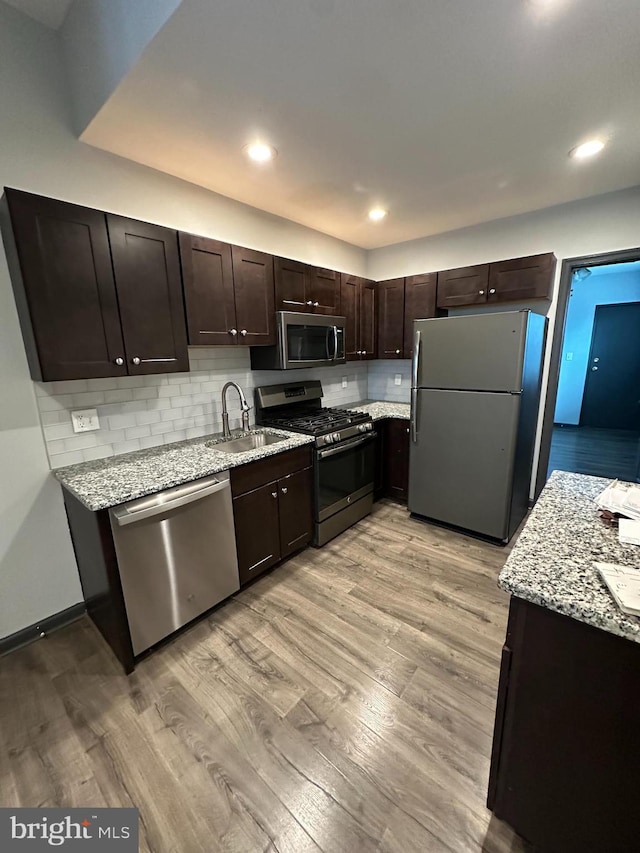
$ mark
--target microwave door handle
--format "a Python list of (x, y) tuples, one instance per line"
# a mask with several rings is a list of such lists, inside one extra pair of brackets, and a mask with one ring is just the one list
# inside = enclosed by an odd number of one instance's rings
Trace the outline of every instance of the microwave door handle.
[(333, 361), (337, 360), (338, 356), (338, 330), (336, 325), (331, 326), (333, 333), (334, 347), (332, 359)]
[(326, 327), (325, 338), (325, 345), (326, 357), (328, 361), (333, 360), (331, 354), (330, 356), (329, 347), (329, 337), (330, 327)]

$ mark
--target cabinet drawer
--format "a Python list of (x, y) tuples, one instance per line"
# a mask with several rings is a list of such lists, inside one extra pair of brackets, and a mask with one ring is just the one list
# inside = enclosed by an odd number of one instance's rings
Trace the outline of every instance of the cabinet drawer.
[(236, 496), (257, 488), (294, 472), (312, 466), (312, 447), (308, 445), (271, 456), (265, 459), (253, 462), (231, 469), (230, 475), (231, 479), (232, 494)]

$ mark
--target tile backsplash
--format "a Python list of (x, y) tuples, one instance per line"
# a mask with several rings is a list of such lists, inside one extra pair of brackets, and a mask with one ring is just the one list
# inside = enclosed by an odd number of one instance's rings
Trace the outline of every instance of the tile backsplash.
[[(369, 362), (368, 377), (368, 398), (392, 402), (410, 403), (411, 369), (411, 360), (379, 360)], [(401, 378), (401, 385), (395, 385), (395, 378), (399, 374)]]
[[(368, 372), (366, 363), (349, 363), (342, 366), (290, 372), (274, 371), (251, 371), (249, 348), (224, 348), (189, 348), (190, 373), (35, 383), (38, 407), (51, 467), (55, 468), (214, 433), (221, 431), (221, 390), (226, 381), (232, 380), (240, 384), (252, 406), (254, 387), (306, 378), (320, 379), (324, 387), (323, 405), (338, 406), (372, 396), (367, 386)], [(96, 407), (101, 429), (91, 432), (73, 433), (71, 411)], [(232, 429), (241, 425), (238, 395), (232, 389), (227, 396)], [(347, 377), (347, 388), (342, 388), (342, 378)], [(252, 408), (250, 419), (253, 425), (255, 413)]]

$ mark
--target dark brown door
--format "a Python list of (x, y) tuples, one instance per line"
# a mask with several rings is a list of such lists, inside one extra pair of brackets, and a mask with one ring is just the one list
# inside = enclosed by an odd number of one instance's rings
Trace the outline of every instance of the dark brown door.
[(310, 296), (310, 269), (306, 264), (285, 258), (274, 257), (275, 296), (276, 310), (304, 312), (309, 312), (313, 310), (312, 300)]
[(556, 260), (552, 252), (539, 255), (494, 263), (489, 265), (488, 302), (513, 301), (522, 301), (532, 299), (551, 299)]
[(239, 343), (246, 345), (272, 345), (276, 344), (275, 320), (273, 256), (267, 254), (233, 245), (232, 252), (236, 313), (239, 335)]
[(107, 214), (107, 222), (129, 374), (169, 373), (189, 370), (188, 351), (177, 235), (176, 231), (151, 224)]
[(626, 430), (640, 430), (640, 302), (596, 306), (591, 346), (580, 419), (581, 426)]
[(405, 308), (404, 331), (404, 358), (413, 358), (413, 321), (417, 319), (428, 319), (436, 316), (436, 297), (438, 273), (432, 273), (410, 276), (405, 279)]
[(487, 303), (489, 264), (439, 272), (437, 283), (437, 307), (445, 308)]
[(281, 557), (284, 558), (305, 546), (311, 541), (313, 533), (312, 500), (312, 468), (308, 468), (278, 480)]
[(385, 491), (387, 495), (398, 500), (406, 501), (408, 493), (409, 461), (409, 422), (401, 419), (391, 419), (386, 422), (385, 460)]
[(188, 332), (188, 343), (192, 345), (225, 346), (237, 344), (238, 339), (234, 295), (231, 245), (216, 240), (180, 232), (179, 239)]
[(32, 378), (46, 381), (126, 375), (127, 371), (105, 216), (102, 212), (18, 191), (6, 189), (6, 197), (13, 233), (6, 216), (2, 227)]
[(346, 317), (345, 330), (345, 352), (347, 360), (359, 360), (360, 356), (359, 335), (359, 286), (361, 279), (356, 276), (341, 274), (341, 313)]
[(234, 514), (240, 584), (247, 583), (280, 560), (280, 541), (278, 499), (279, 492), (278, 483), (274, 481), (233, 499)]
[(310, 267), (310, 279), (309, 298), (312, 302), (313, 313), (329, 315), (340, 315), (340, 273), (329, 269)]
[(361, 280), (359, 291), (359, 307), (358, 307), (360, 336), (359, 345), (361, 360), (371, 360), (376, 358), (376, 282)]
[(378, 282), (376, 287), (377, 293), (378, 344), (377, 349), (378, 357), (382, 359), (403, 359), (404, 339), (405, 285), (404, 277), (386, 281)]

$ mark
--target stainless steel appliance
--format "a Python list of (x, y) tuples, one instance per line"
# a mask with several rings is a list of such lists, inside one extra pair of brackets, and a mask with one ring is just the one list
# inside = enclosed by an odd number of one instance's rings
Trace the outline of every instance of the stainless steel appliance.
[(109, 511), (134, 654), (138, 655), (239, 589), (239, 580), (231, 493), (228, 471), (123, 504)]
[(314, 545), (321, 546), (368, 514), (372, 509), (375, 465), (374, 452), (376, 435), (371, 418), (367, 413), (336, 408), (322, 408), (322, 384), (316, 380), (306, 380), (301, 382), (267, 386), (256, 389), (256, 421), (261, 424), (315, 436), (314, 481)]
[(277, 331), (277, 344), (273, 346), (251, 347), (251, 364), (253, 369), (290, 369), (306, 367), (338, 365), (346, 362), (345, 349), (345, 317), (307, 314), (296, 312), (278, 311), (276, 315)]
[(540, 388), (541, 365), (547, 319), (527, 310), (420, 320), (414, 322), (414, 351), (411, 402), (411, 433), (408, 507), (411, 513), (507, 542), (527, 512)]

